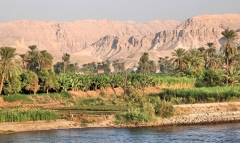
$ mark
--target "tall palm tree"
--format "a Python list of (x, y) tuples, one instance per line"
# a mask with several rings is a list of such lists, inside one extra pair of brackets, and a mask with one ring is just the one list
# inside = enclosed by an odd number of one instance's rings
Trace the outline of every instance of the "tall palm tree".
[(62, 60), (64, 64), (64, 73), (65, 75), (67, 65), (70, 61), (70, 55), (68, 53), (64, 53), (62, 57)]
[(147, 74), (148, 70), (148, 68), (149, 54), (147, 53), (143, 53), (143, 54), (140, 59), (138, 63), (139, 65), (140, 74), (141, 73), (145, 74), (143, 75)]
[(202, 54), (206, 49), (204, 47), (200, 47), (196, 50), (199, 50)]
[(4, 82), (6, 75), (6, 73), (11, 64), (11, 63), (14, 59), (16, 55), (17, 55), (16, 50), (15, 48), (7, 47), (3, 47), (1, 48), (0, 49), (0, 59), (1, 75), (0, 91), (0, 94), (2, 94), (2, 90)]
[(50, 53), (45, 50), (41, 51), (40, 52), (39, 62), (40, 64), (40, 70), (45, 70), (43, 69), (47, 70), (51, 70), (53, 65), (53, 57)]
[(231, 86), (234, 86), (237, 82), (238, 84), (238, 82), (240, 78), (240, 72), (237, 68), (232, 66), (231, 68), (230, 66), (228, 73), (229, 71), (228, 75), (228, 79), (231, 83)]
[(27, 70), (27, 66), (30, 62), (31, 60), (27, 54), (20, 54), (19, 56), (22, 58), (21, 61), (23, 71), (26, 71)]
[(228, 77), (229, 71), (228, 73), (229, 69), (229, 62), (234, 56), (238, 55), (238, 51), (236, 47), (233, 45), (232, 41), (236, 39), (238, 36), (236, 32), (237, 31), (231, 30), (226, 29), (226, 30), (221, 33), (224, 37), (223, 38), (227, 40), (225, 44), (223, 45), (222, 50), (225, 57), (226, 63), (225, 62), (226, 66), (225, 64), (226, 68), (225, 66), (226, 72), (226, 85), (228, 85)]
[(32, 46), (28, 46), (29, 50), (27, 54), (27, 55), (30, 60), (28, 65), (28, 69), (29, 69), (35, 72), (38, 72), (40, 65), (39, 61), (40, 55), (39, 51), (37, 50), (37, 46), (35, 45), (30, 45)]
[(171, 62), (172, 60), (174, 65), (178, 65), (179, 68), (182, 73), (183, 71), (183, 69), (187, 62), (187, 60), (185, 56), (186, 56), (187, 52), (186, 50), (182, 48), (177, 48), (179, 49), (173, 50), (175, 51), (171, 53), (173, 57), (171, 60)]
[(202, 69), (204, 67), (205, 63), (203, 56), (203, 55), (199, 50), (195, 49), (191, 49), (186, 56), (186, 57), (188, 61), (188, 66), (190, 69), (199, 70), (197, 69)]
[(209, 68), (215, 70), (213, 69), (217, 69), (223, 65), (223, 59), (222, 55), (214, 55), (208, 59), (206, 63), (206, 68)]
[(158, 62), (159, 66), (159, 70), (162, 72), (164, 72), (165, 68), (165, 58), (161, 57), (160, 56)]
[(215, 48), (214, 43), (210, 42), (209, 42), (206, 44), (208, 48), (205, 50), (205, 51), (210, 58), (213, 54), (217, 53), (216, 52), (216, 46)]

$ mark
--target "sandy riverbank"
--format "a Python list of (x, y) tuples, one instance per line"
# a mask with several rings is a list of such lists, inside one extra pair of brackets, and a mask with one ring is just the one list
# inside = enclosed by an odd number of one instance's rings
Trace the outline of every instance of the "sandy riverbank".
[[(178, 125), (182, 125), (205, 124), (211, 123), (232, 122), (240, 122), (240, 102), (229, 102), (225, 103), (213, 103), (197, 104), (175, 105), (176, 110), (175, 112), (175, 116), (166, 119), (158, 118), (155, 122), (142, 125), (145, 126), (155, 126)], [(27, 122), (15, 123), (0, 123), (0, 133), (18, 132), (27, 131), (43, 130), (64, 129), (76, 128), (95, 127), (125, 127), (113, 124), (114, 120), (114, 115), (107, 118), (98, 122), (83, 125), (81, 122), (75, 120), (71, 121), (66, 120), (46, 121)]]

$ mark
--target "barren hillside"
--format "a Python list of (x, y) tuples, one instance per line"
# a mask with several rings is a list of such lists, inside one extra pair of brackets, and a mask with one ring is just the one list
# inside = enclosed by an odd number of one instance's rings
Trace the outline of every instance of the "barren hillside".
[(23, 52), (27, 50), (27, 46), (32, 45), (37, 45), (40, 50), (46, 49), (54, 55), (56, 61), (61, 60), (62, 52), (69, 52), (72, 56), (72, 61), (80, 64), (94, 61), (97, 62), (108, 59), (111, 60), (119, 59), (126, 62), (126, 67), (135, 67), (140, 57), (143, 52), (150, 52), (150, 59), (157, 61), (159, 56), (169, 56), (174, 49), (181, 47), (186, 49), (202, 47), (208, 42), (214, 42), (218, 50), (219, 49), (223, 41), (219, 40), (222, 38), (221, 32), (227, 28), (234, 29), (240, 32), (240, 14), (225, 14), (223, 15), (202, 15), (190, 18), (181, 23), (171, 20), (157, 20), (146, 23), (138, 23), (130, 21), (124, 21), (122, 22), (110, 20), (88, 20), (68, 22), (44, 21), (32, 21), (24, 20), (5, 23), (0, 23), (0, 46), (12, 46), (17, 48), (19, 52)]

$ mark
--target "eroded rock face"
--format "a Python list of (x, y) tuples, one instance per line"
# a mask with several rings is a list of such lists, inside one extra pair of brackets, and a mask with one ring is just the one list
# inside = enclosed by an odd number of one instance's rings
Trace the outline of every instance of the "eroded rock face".
[[(202, 15), (191, 18), (181, 23), (170, 20), (158, 20), (145, 23), (138, 23), (130, 21), (121, 22), (109, 20), (89, 20), (69, 22), (62, 22), (48, 21), (44, 22), (40, 21), (30, 21), (26, 20), (4, 23), (0, 24), (0, 39), (6, 39), (6, 37), (12, 37), (12, 40), (7, 39), (10, 46), (21, 47), (25, 50), (28, 45), (37, 45), (40, 50), (46, 49), (54, 55), (55, 61), (60, 60), (63, 52), (67, 52), (74, 55), (73, 61), (81, 62), (81, 56), (96, 57), (93, 59), (104, 60), (114, 60), (119, 59), (126, 62), (126, 68), (136, 66), (140, 57), (143, 52), (148, 52), (151, 59), (157, 62), (159, 56), (171, 56), (171, 51), (177, 48), (183, 48), (187, 49), (194, 48), (205, 47), (207, 42), (214, 42), (218, 50), (224, 41), (219, 40), (222, 38), (221, 32), (227, 28), (233, 29), (240, 33), (240, 14), (226, 14), (224, 15)], [(0, 40), (0, 47), (5, 42), (6, 46), (6, 40)], [(14, 41), (21, 41), (9, 43), (9, 41)], [(83, 62), (87, 62), (85, 58)], [(92, 62), (90, 57), (89, 62)]]
[[(107, 59), (113, 55), (119, 56), (119, 54), (108, 54), (112, 48), (116, 50), (121, 49), (125, 49), (125, 46), (121, 45), (123, 42), (115, 43), (118, 42), (118, 38), (109, 39), (108, 35), (113, 35), (113, 37), (119, 37), (119, 40), (124, 39), (123, 37), (129, 38), (136, 35), (143, 36), (147, 34), (154, 33), (167, 29), (175, 28), (179, 23), (179, 22), (171, 20), (157, 20), (146, 23), (138, 23), (130, 21), (126, 21), (122, 22), (103, 19), (105, 20), (88, 20), (69, 22), (43, 21), (34, 21), (24, 20), (5, 23), (0, 24), (0, 46), (10, 46), (15, 47), (19, 50), (23, 49), (27, 49), (27, 46), (32, 45), (36, 45), (41, 50), (47, 50), (54, 55), (56, 61), (61, 60), (62, 53), (67, 52), (73, 55), (72, 61), (77, 62), (82, 60), (81, 56), (84, 55), (84, 57), (88, 56), (89, 62), (85, 58), (83, 63), (97, 61), (98, 62), (103, 60), (99, 58)], [(105, 50), (101, 49), (98, 45), (106, 45), (106, 38), (113, 44), (108, 47), (102, 46), (106, 48)], [(19, 40), (24, 41), (20, 45), (15, 42)], [(99, 51), (104, 50), (101, 52)]]
[(70, 22), (42, 21), (36, 21), (22, 20), (18, 21), (5, 23), (0, 24), (0, 37), (9, 37), (7, 36), (21, 37), (25, 39), (26, 45), (30, 45), (35, 44), (41, 49), (45, 49), (53, 51), (57, 50), (63, 52), (75, 53), (89, 46), (98, 40), (107, 35), (122, 36), (145, 35), (149, 33), (155, 33), (159, 31), (175, 27), (180, 23), (172, 20), (158, 20), (146, 23), (125, 22), (121, 22), (109, 20), (87, 20)]

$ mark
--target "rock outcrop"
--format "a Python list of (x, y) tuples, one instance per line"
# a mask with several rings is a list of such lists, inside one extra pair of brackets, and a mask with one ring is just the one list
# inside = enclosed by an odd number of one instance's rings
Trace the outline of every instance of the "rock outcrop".
[(114, 60), (118, 59), (127, 63), (126, 67), (135, 67), (140, 57), (143, 52), (148, 52), (150, 55), (150, 59), (156, 62), (160, 56), (171, 56), (171, 51), (180, 47), (187, 49), (193, 48), (206, 47), (206, 42), (213, 42), (219, 50), (223, 41), (219, 40), (222, 38), (221, 32), (227, 28), (236, 30), (240, 34), (240, 14), (225, 14), (223, 15), (202, 15), (190, 18), (187, 20), (181, 23), (171, 20), (158, 20), (145, 23), (138, 23), (130, 21), (125, 21), (121, 22), (110, 20), (87, 20), (70, 22), (40, 21), (32, 21), (24, 20), (0, 24), (0, 46), (5, 45), (13, 46), (19, 49), (26, 49), (28, 45), (37, 45), (40, 50), (49, 50), (54, 56), (56, 61), (61, 60), (62, 53), (67, 52), (73, 55), (72, 60), (80, 63), (80, 64), (88, 62), (106, 60)]

